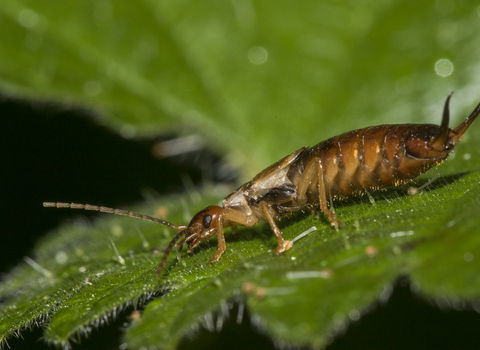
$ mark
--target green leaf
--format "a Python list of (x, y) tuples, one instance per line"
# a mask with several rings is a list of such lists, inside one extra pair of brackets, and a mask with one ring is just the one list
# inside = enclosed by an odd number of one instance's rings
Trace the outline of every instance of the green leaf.
[[(215, 271), (210, 278), (205, 278), (205, 268), (200, 260), (183, 267), (177, 265), (166, 278), (188, 281), (187, 272), (193, 277), (187, 287), (180, 288), (149, 304), (141, 319), (132, 325), (126, 336), (126, 342), (133, 348), (159, 345), (174, 348), (180, 337), (192, 331), (199, 321), (212, 331), (223, 319), (230, 300), (242, 300), (264, 328), (280, 343), (306, 344), (316, 347), (324, 345), (330, 336), (343, 329), (350, 320), (356, 320), (378, 300), (388, 297), (395, 279), (400, 275), (411, 275), (418, 291), (442, 303), (480, 300), (480, 282), (477, 263), (470, 257), (477, 257), (480, 251), (476, 230), (468, 229), (479, 223), (475, 214), (480, 188), (480, 173), (476, 172), (464, 176), (453, 184), (443, 177), (437, 188), (412, 197), (396, 190), (376, 195), (374, 206), (365, 197), (336, 208), (346, 228), (333, 232), (323, 217), (317, 220), (309, 216), (298, 222), (292, 220), (281, 229), (288, 240), (315, 224), (318, 230), (299, 241), (281, 257), (274, 256), (275, 239), (251, 236), (249, 230), (242, 230), (243, 241), (228, 241), (230, 250), (215, 267), (207, 268)], [(212, 247), (203, 262), (216, 250)], [(459, 220), (459, 225), (452, 224), (452, 220)]]
[[(145, 0), (133, 6), (127, 1), (29, 1), (3, 2), (0, 6), (1, 29), (10, 34), (0, 40), (0, 88), (4, 91), (34, 99), (49, 99), (91, 107), (103, 117), (104, 121), (126, 136), (150, 135), (173, 130), (181, 134), (200, 134), (210, 148), (223, 154), (244, 172), (245, 180), (286, 154), (307, 144), (312, 145), (333, 135), (368, 125), (408, 122), (439, 122), (442, 102), (451, 90), (457, 90), (453, 105), (469, 109), (478, 100), (477, 91), (480, 38), (476, 34), (480, 28), (477, 3), (466, 1), (462, 3), (427, 1), (420, 4), (407, 1), (358, 2), (309, 1), (293, 4), (271, 0), (252, 3), (248, 1), (219, 2), (183, 0), (174, 2)], [(444, 58), (444, 64), (435, 64)]]
[[(477, 2), (395, 1), (345, 3), (306, 1), (295, 3), (273, 1), (247, 2), (144, 1), (134, 5), (125, 1), (48, 1), (31, 0), (0, 3), (0, 26), (4, 35), (0, 40), (0, 89), (6, 93), (35, 100), (46, 99), (91, 108), (110, 126), (127, 137), (173, 131), (182, 135), (199, 134), (209, 147), (224, 155), (243, 172), (245, 179), (293, 150), (349, 130), (381, 123), (424, 122), (439, 123), (444, 98), (454, 89), (452, 124), (458, 125), (479, 100), (480, 19)], [(0, 342), (36, 322), (48, 321), (44, 339), (61, 345), (110, 317), (126, 305), (136, 305), (160, 290), (161, 298), (149, 303), (141, 318), (133, 321), (124, 338), (129, 347), (175, 347), (183, 336), (191, 334), (202, 324), (208, 329), (220, 328), (232, 301), (248, 307), (258, 325), (265, 328), (277, 343), (305, 344), (318, 347), (389, 294), (393, 282), (398, 275), (409, 275), (417, 291), (441, 306), (459, 308), (467, 304), (479, 310), (479, 252), (477, 204), (479, 193), (480, 128), (473, 124), (459, 146), (455, 157), (437, 170), (444, 176), (415, 196), (408, 196), (402, 187), (333, 204), (345, 227), (335, 232), (321, 214), (319, 219), (300, 213), (279, 223), (286, 239), (291, 239), (313, 226), (317, 228), (282, 256), (273, 256), (276, 241), (266, 223), (227, 236), (227, 252), (216, 265), (206, 264), (217, 248), (215, 240), (201, 245), (193, 254), (179, 253), (180, 261), (172, 254), (160, 279), (154, 276), (160, 257), (149, 248), (164, 248), (173, 233), (154, 224), (122, 218), (99, 218), (93, 226), (77, 221), (40, 241), (31, 259), (11, 272), (0, 284)], [(196, 211), (223, 198), (229, 190), (206, 189), (200, 200), (196, 194), (167, 198), (137, 210), (148, 215), (165, 208), (170, 212), (167, 219), (175, 223), (187, 223)]]
[[(356, 320), (378, 300), (388, 298), (393, 281), (400, 275), (410, 275), (418, 291), (446, 306), (450, 303), (457, 305), (480, 300), (480, 281), (476, 259), (480, 253), (476, 228), (480, 221), (475, 214), (480, 190), (480, 172), (472, 172), (453, 179), (445, 177), (436, 180), (430, 190), (423, 190), (415, 196), (407, 196), (404, 190), (395, 189), (374, 194), (371, 201), (365, 196), (336, 204), (336, 211), (346, 227), (336, 231), (330, 227), (325, 217), (300, 214), (280, 222), (285, 239), (292, 239), (307, 228), (314, 226), (318, 229), (296, 242), (293, 248), (281, 256), (273, 255), (276, 239), (265, 224), (243, 229), (237, 235), (227, 234), (227, 251), (218, 263), (211, 265), (207, 263), (216, 250), (215, 241), (204, 243), (192, 254), (183, 253), (180, 261), (174, 256), (170, 257), (161, 278), (154, 276), (159, 257), (147, 251), (152, 246), (165, 247), (170, 235), (159, 238), (157, 225), (125, 218), (107, 217), (98, 220), (94, 226), (70, 225), (43, 240), (37, 248), (34, 262), (17, 268), (0, 286), (0, 296), (6, 300), (1, 315), (1, 340), (23, 325), (47, 317), (51, 317), (44, 336), (47, 341), (63, 345), (78, 332), (86, 332), (120, 310), (124, 304), (137, 304), (157, 290), (163, 291), (163, 297), (150, 303), (140, 319), (134, 321), (126, 333), (125, 342), (132, 348), (155, 346), (174, 348), (181, 338), (198, 328), (199, 323), (212, 330), (220, 328), (233, 301), (244, 303), (261, 326), (280, 343), (306, 344), (317, 347), (325, 344), (329, 336), (344, 328), (350, 320)], [(154, 209), (172, 212), (169, 219), (175, 222), (182, 221), (185, 199), (171, 198), (141, 211), (151, 213)], [(196, 211), (220, 196), (194, 201), (190, 206)]]
[[(157, 253), (150, 251), (156, 247), (162, 248), (169, 242), (170, 234), (166, 228), (144, 222), (140, 225), (134, 220), (117, 217), (110, 218), (106, 221), (98, 219), (95, 226), (87, 225), (81, 221), (63, 227), (55, 234), (48, 236), (38, 244), (34, 259), (27, 258), (25, 263), (12, 272), (0, 285), (0, 298), (5, 302), (1, 305), (0, 320), (0, 341), (4, 341), (10, 335), (34, 322), (40, 323), (51, 317), (44, 338), (49, 342), (65, 345), (77, 332), (88, 333), (93, 325), (101, 324), (121, 310), (124, 306), (141, 304), (158, 290), (168, 290), (173, 284), (166, 284), (154, 274), (160, 258)], [(169, 198), (160, 203), (152, 203), (152, 207), (163, 212), (172, 212), (171, 221), (182, 221), (189, 212), (185, 203), (197, 210), (220, 197), (204, 195), (203, 201), (186, 198)], [(211, 188), (208, 193), (215, 193), (215, 189)]]

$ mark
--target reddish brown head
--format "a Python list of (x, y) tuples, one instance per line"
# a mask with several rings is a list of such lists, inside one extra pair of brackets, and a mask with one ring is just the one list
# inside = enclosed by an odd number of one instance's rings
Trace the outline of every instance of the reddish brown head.
[(164, 255), (157, 271), (157, 275), (160, 274), (167, 259), (176, 242), (183, 236), (185, 237), (176, 245), (183, 247), (183, 244), (187, 243), (189, 248), (189, 253), (204, 240), (207, 239), (216, 233), (220, 214), (223, 210), (223, 208), (218, 206), (213, 205), (206, 208), (195, 215), (190, 222), (187, 228), (178, 233), (172, 240), (165, 251)]
[(405, 149), (408, 156), (418, 159), (427, 160), (435, 160), (438, 162), (448, 157), (448, 154), (453, 151), (455, 146), (461, 139), (465, 132), (480, 112), (480, 103), (468, 118), (461, 124), (453, 130), (449, 128), (449, 102), (453, 92), (447, 97), (444, 108), (442, 122), (440, 126), (428, 124), (420, 124), (415, 126), (409, 130), (409, 135), (405, 141)]

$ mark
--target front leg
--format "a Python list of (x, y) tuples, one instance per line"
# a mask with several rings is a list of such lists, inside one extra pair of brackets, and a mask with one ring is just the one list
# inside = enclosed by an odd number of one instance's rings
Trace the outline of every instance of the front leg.
[(214, 255), (209, 261), (209, 263), (213, 263), (219, 260), (221, 256), (222, 256), (226, 249), (226, 243), (223, 230), (224, 222), (230, 222), (230, 225), (234, 225), (235, 229), (237, 225), (248, 226), (253, 226), (258, 220), (254, 217), (249, 217), (242, 212), (238, 210), (228, 209), (224, 209), (221, 213), (218, 219), (217, 226), (217, 233), (218, 247), (217, 251)]
[(223, 212), (219, 218), (217, 226), (217, 232), (218, 248), (216, 252), (213, 257), (209, 260), (209, 263), (213, 263), (219, 260), (221, 256), (222, 256), (226, 249), (226, 244), (224, 235), (223, 230)]
[(293, 246), (293, 242), (284, 239), (280, 230), (276, 224), (269, 210), (268, 206), (266, 202), (262, 201), (259, 205), (264, 215), (267, 219), (271, 227), (271, 228), (278, 240), (278, 245), (276, 249), (275, 250), (275, 254), (279, 254), (289, 249)]

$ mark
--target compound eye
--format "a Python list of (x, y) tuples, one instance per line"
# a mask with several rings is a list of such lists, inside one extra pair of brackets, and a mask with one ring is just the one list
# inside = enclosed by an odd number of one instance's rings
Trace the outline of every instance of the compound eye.
[(203, 218), (203, 225), (205, 229), (208, 229), (210, 227), (212, 220), (212, 216), (208, 214), (206, 214)]

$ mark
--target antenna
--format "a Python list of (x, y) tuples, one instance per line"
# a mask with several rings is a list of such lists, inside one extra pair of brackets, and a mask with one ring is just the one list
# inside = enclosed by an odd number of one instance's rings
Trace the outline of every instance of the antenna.
[(134, 212), (121, 209), (116, 209), (102, 206), (98, 206), (87, 204), (68, 203), (56, 202), (44, 202), (43, 206), (47, 208), (61, 208), (78, 209), (85, 210), (96, 211), (124, 216), (128, 216), (134, 218), (139, 218), (144, 220), (153, 222), (161, 224), (172, 228), (180, 232), (176, 234), (169, 244), (159, 265), (157, 269), (156, 275), (159, 276), (170, 253), (174, 245), (179, 238), (184, 235), (188, 232), (188, 226), (184, 225), (174, 225), (166, 221), (146, 215), (144, 215)]
[(146, 215), (141, 214), (134, 212), (121, 209), (116, 209), (102, 206), (98, 206), (87, 204), (68, 203), (56, 202), (44, 202), (42, 206), (49, 208), (61, 208), (80, 209), (92, 211), (96, 211), (124, 216), (128, 216), (134, 218), (139, 218), (144, 220), (153, 222), (161, 224), (172, 228), (178, 231), (182, 231), (188, 227), (185, 225), (174, 225), (166, 221)]

